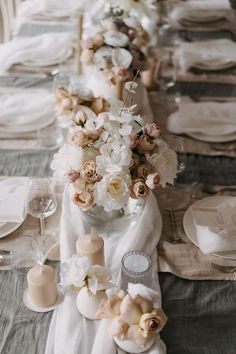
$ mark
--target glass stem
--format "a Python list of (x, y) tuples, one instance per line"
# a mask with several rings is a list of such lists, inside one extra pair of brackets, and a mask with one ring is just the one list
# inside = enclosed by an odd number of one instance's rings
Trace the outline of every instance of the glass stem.
[(40, 228), (42, 241), (44, 244), (45, 238), (45, 226), (44, 217), (42, 214), (40, 217)]

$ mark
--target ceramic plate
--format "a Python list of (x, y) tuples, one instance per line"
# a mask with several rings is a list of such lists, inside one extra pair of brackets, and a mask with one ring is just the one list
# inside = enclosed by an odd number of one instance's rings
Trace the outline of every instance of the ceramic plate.
[(195, 132), (197, 133), (187, 133), (185, 134), (195, 139), (207, 142), (218, 143), (228, 142), (236, 140), (236, 132), (230, 134), (220, 135), (210, 135), (199, 133)]
[[(194, 226), (194, 221), (191, 213), (191, 209), (194, 207), (215, 207), (231, 198), (235, 198), (234, 197), (224, 196), (212, 196), (214, 197), (205, 198), (201, 200), (198, 201), (190, 206), (187, 210), (184, 215), (183, 222), (184, 229), (187, 237), (197, 246), (198, 246), (198, 242), (195, 225)], [(228, 259), (235, 259), (236, 261), (236, 250), (232, 250), (232, 251), (214, 253), (213, 255)]]
[(57, 287), (58, 291), (58, 296), (57, 300), (54, 305), (53, 305), (49, 307), (44, 308), (40, 307), (38, 307), (31, 302), (28, 296), (28, 289), (25, 290), (23, 297), (23, 301), (25, 306), (30, 310), (35, 312), (42, 313), (53, 311), (63, 300), (64, 296), (59, 286)]
[(21, 226), (25, 219), (22, 222), (18, 223), (1, 223), (0, 228), (0, 239), (7, 236), (8, 235), (14, 231)]
[(53, 115), (42, 117), (31, 123), (18, 125), (14, 126), (15, 125), (9, 126), (0, 126), (0, 132), (17, 133), (23, 133), (32, 132), (47, 126), (48, 125), (50, 125), (55, 119), (54, 113)]
[(208, 71), (216, 71), (225, 70), (231, 68), (232, 68), (236, 65), (234, 61), (225, 62), (214, 60), (209, 60), (209, 65), (203, 63), (195, 64), (194, 63), (194, 68), (201, 70)]

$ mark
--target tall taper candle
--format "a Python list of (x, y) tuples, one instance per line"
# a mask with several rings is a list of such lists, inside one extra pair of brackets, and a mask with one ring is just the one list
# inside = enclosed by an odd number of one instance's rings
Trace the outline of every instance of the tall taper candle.
[(102, 238), (97, 235), (93, 235), (89, 234), (90, 235), (86, 235), (80, 236), (80, 237), (76, 243), (76, 246), (77, 254), (88, 257), (91, 259), (93, 265), (99, 265), (104, 266), (104, 242)]
[(81, 44), (83, 33), (83, 15), (79, 15), (78, 18), (78, 30), (77, 37), (78, 35), (77, 46), (77, 53), (76, 57), (77, 63), (77, 72), (79, 76), (82, 72), (82, 66), (80, 56), (81, 58), (82, 50)]

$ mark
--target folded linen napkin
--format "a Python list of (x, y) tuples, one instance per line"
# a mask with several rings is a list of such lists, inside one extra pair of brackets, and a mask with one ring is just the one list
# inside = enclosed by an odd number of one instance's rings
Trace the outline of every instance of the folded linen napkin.
[(63, 62), (69, 58), (73, 54), (72, 33), (46, 33), (37, 36), (29, 37), (16, 37), (11, 41), (0, 45), (0, 71), (5, 72), (10, 69), (12, 65), (17, 64), (22, 64), (22, 65), (35, 67), (36, 66), (45, 66), (58, 64)]
[(189, 0), (191, 1), (177, 3), (170, 12), (168, 16), (170, 22), (174, 24), (179, 23), (184, 20), (195, 23), (199, 23), (212, 21), (216, 21), (227, 17), (228, 13), (231, 8), (228, 0), (217, 0), (213, 2), (212, 0)]
[(229, 197), (229, 199), (214, 208), (201, 208), (200, 213), (204, 213), (199, 215), (199, 209), (192, 207), (191, 212), (195, 224), (198, 243), (199, 247), (203, 253), (207, 254), (212, 253), (229, 251), (236, 250), (236, 197)]
[(169, 116), (167, 122), (167, 128), (170, 132), (175, 134), (192, 133), (200, 133), (210, 135), (212, 136), (217, 135), (226, 135), (232, 133), (236, 131), (236, 122), (235, 117), (236, 103), (230, 102), (222, 103), (212, 102), (190, 103), (180, 103), (178, 110)]
[(224, 69), (230, 65), (236, 65), (236, 43), (228, 39), (220, 39), (216, 40), (202, 41), (191, 43), (181, 42), (178, 47), (174, 52), (173, 57), (173, 63), (180, 68), (183, 73), (185, 73), (191, 68), (204, 68), (204, 70), (220, 70)]
[(0, 113), (0, 126), (2, 129), (5, 125), (5, 128), (13, 126), (29, 124), (35, 122), (48, 116), (54, 116), (55, 112), (54, 96), (46, 90), (29, 89), (27, 90), (19, 90), (12, 92), (7, 92), (0, 95), (0, 104), (1, 108)]
[(28, 178), (10, 178), (0, 182), (0, 222), (3, 223), (14, 222), (19, 223), (23, 221), (25, 216), (25, 202), (27, 194), (27, 189), (26, 189)]

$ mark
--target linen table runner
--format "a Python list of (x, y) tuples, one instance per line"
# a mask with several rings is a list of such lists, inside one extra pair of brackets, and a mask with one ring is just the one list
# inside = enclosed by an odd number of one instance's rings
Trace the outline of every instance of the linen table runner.
[[(85, 319), (78, 311), (76, 307), (76, 299), (77, 293), (66, 294), (64, 301), (54, 312), (47, 341), (46, 354), (63, 354), (68, 351), (71, 354), (106, 354), (116, 354), (116, 347), (112, 338), (108, 336), (107, 329), (106, 320), (98, 321), (90, 321)], [(133, 250), (142, 250), (152, 256), (153, 264), (153, 270), (152, 285), (160, 294), (160, 290), (157, 269), (156, 247), (160, 237), (162, 226), (162, 219), (154, 196), (150, 195), (147, 201), (142, 215), (137, 218), (136, 222), (129, 225), (124, 224), (124, 228), (119, 230), (115, 226), (112, 230), (109, 224), (103, 227), (104, 221), (99, 233), (103, 238), (105, 242), (105, 254), (106, 266), (110, 269), (116, 283), (119, 277), (121, 258), (127, 252)], [(90, 232), (90, 226), (83, 221), (80, 210), (77, 205), (72, 203), (67, 188), (64, 193), (62, 210), (60, 242), (61, 254), (61, 263), (76, 253), (76, 249), (75, 245), (79, 236)], [(156, 343), (147, 353), (160, 354), (165, 353), (165, 345), (158, 339)], [(161, 294), (159, 300), (155, 305), (160, 307), (161, 303)], [(118, 353), (124, 353), (122, 350)]]

